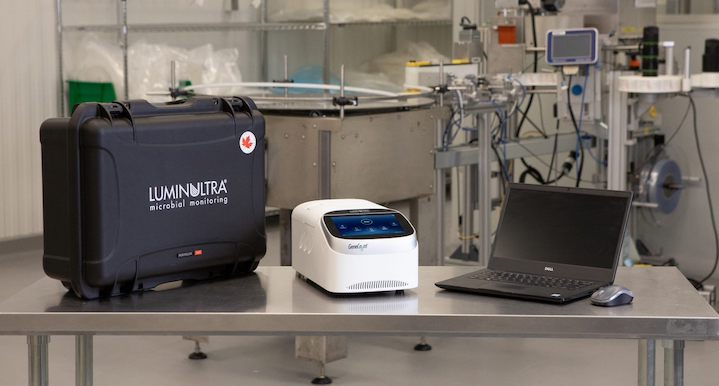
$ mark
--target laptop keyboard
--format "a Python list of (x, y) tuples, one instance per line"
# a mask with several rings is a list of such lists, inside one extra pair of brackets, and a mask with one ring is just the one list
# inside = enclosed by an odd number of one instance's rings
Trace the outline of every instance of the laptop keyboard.
[(511, 283), (532, 286), (550, 288), (559, 288), (569, 290), (573, 290), (595, 284), (594, 282), (571, 279), (521, 273), (500, 271), (484, 270), (468, 276), (470, 279), (474, 279), (492, 281)]

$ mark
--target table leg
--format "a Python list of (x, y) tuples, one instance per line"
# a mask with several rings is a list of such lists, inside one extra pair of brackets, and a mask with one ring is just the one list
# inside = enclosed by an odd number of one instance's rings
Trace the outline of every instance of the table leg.
[(93, 335), (77, 335), (76, 338), (76, 386), (93, 386)]
[(656, 344), (655, 340), (652, 339), (638, 340), (638, 386), (655, 386), (655, 358), (656, 352), (655, 348)]
[(36, 336), (28, 336), (28, 384), (31, 386), (48, 386), (48, 352), (49, 336), (45, 335), (40, 335)]
[(684, 386), (684, 350), (685, 342), (682, 340), (667, 340), (663, 342), (664, 350), (664, 386)]
[(348, 347), (347, 338), (340, 336), (295, 336), (295, 357), (310, 360), (318, 364), (320, 368), (320, 372), (319, 376), (312, 380), (312, 384), (328, 384), (332, 383), (332, 379), (326, 375), (326, 365), (331, 362), (347, 357)]

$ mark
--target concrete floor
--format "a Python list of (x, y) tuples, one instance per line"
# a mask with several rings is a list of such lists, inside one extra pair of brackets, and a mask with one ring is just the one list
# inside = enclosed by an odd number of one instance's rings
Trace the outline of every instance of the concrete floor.
[[(429, 338), (434, 350), (427, 352), (416, 352), (411, 349), (418, 340), (413, 337), (350, 337), (349, 358), (328, 365), (328, 373), (337, 385), (589, 385), (636, 385), (637, 346), (635, 341), (481, 338)], [(95, 384), (106, 386), (153, 385), (307, 385), (317, 370), (314, 364), (294, 358), (294, 339), (286, 337), (212, 337), (204, 349), (210, 358), (201, 362), (186, 359), (193, 345), (177, 336), (144, 337), (95, 337)], [(43, 277), (40, 249), (34, 249), (14, 257), (13, 263), (0, 256), (0, 301), (17, 290)], [(688, 342), (686, 349), (686, 385), (719, 385), (719, 342)], [(0, 337), (0, 385), (27, 385), (26, 337)], [(74, 386), (74, 337), (51, 337), (50, 350), (50, 379), (53, 386)], [(278, 231), (273, 225), (268, 230), (268, 253), (262, 265), (279, 265)], [(661, 372), (663, 357), (661, 349), (657, 354), (657, 367)], [(663, 385), (660, 372), (656, 385)]]

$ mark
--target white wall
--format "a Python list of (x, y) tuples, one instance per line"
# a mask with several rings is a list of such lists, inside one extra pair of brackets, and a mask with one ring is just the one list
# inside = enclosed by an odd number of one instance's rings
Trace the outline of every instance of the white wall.
[(57, 107), (56, 89), (57, 79), (53, 7), (48, 0), (26, 0), (22, 1), (3, 1), (0, 7), (0, 50), (3, 56), (0, 72), (0, 240), (24, 235), (37, 234), (42, 231), (42, 218), (39, 127), (44, 118), (56, 115)]

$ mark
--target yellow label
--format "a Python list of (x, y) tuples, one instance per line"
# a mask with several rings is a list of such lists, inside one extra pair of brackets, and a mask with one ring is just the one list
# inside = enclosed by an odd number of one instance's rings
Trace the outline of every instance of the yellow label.
[(658, 114), (657, 113), (657, 109), (655, 105), (652, 105), (649, 110), (649, 114), (651, 118), (656, 119)]
[(621, 28), (622, 34), (635, 34), (639, 32), (638, 28), (635, 26), (625, 26)]
[(430, 66), (433, 64), (429, 61), (410, 61), (406, 63), (406, 67), (419, 67)]

